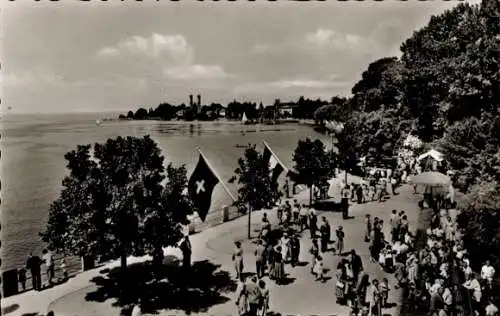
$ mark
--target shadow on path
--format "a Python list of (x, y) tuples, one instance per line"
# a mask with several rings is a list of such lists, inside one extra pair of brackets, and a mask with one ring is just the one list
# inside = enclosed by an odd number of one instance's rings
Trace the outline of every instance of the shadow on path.
[(221, 293), (235, 292), (237, 285), (228, 272), (219, 270), (220, 266), (205, 260), (193, 263), (191, 270), (187, 274), (176, 262), (154, 268), (150, 262), (134, 264), (127, 267), (126, 277), (122, 278), (119, 268), (112, 269), (106, 276), (98, 276), (91, 280), (99, 287), (96, 291), (87, 293), (85, 299), (88, 301), (103, 302), (109, 299), (116, 299), (114, 306), (129, 308), (141, 298), (143, 313), (157, 313), (161, 310), (175, 309), (184, 311), (188, 314), (192, 312), (206, 312), (210, 307), (227, 302), (229, 299)]
[(16, 304), (11, 304), (11, 305), (4, 307), (1, 310), (1, 315), (6, 315), (15, 311), (19, 309), (20, 307), (20, 305)]

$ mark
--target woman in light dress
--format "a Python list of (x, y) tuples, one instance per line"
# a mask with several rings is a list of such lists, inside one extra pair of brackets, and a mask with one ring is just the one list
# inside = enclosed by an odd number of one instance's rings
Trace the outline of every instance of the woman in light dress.
[(241, 248), (241, 244), (239, 241), (235, 242), (235, 247), (232, 258), (237, 276), (237, 279), (242, 280), (243, 280), (243, 253), (243, 249)]
[(284, 233), (283, 236), (280, 241), (281, 251), (282, 258), (284, 263), (289, 262), (290, 256), (290, 238), (288, 237), (288, 233)]
[(242, 316), (247, 314), (249, 309), (248, 308), (248, 302), (246, 294), (245, 284), (244, 280), (239, 280), (237, 290), (237, 292), (236, 292), (238, 296), (235, 302), (238, 310), (238, 315)]

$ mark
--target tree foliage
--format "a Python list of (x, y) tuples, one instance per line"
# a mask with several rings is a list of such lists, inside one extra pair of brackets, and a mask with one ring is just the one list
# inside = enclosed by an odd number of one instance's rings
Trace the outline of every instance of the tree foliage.
[(293, 155), (293, 160), (295, 164), (294, 168), (301, 182), (311, 187), (313, 185), (321, 185), (327, 181), (333, 174), (333, 168), (330, 155), (325, 150), (325, 146), (321, 141), (317, 139), (313, 141), (309, 137), (304, 140), (299, 140), (298, 144)]
[(237, 180), (238, 186), (238, 199), (236, 204), (240, 206), (249, 206), (251, 210), (267, 209), (273, 207), (281, 194), (279, 191), (277, 183), (272, 181), (270, 175), (270, 169), (267, 161), (264, 160), (263, 154), (256, 150), (256, 145), (249, 144), (245, 150), (244, 156), (238, 159), (238, 167), (235, 171), (236, 176), (230, 179), (231, 183)]
[(491, 260), (495, 267), (500, 267), (500, 258), (498, 250), (500, 247), (500, 186), (495, 180), (491, 182), (482, 182), (473, 186), (462, 206), (463, 211), (458, 218), (459, 227), (464, 231), (464, 243), (469, 252), (475, 269), (480, 270), (482, 263), (486, 260)]
[(103, 144), (96, 143), (93, 148), (93, 156), (91, 156), (91, 145), (78, 146), (76, 150), (68, 152), (65, 156), (70, 174), (63, 179), (63, 188), (59, 196), (50, 206), (49, 219), (45, 231), (41, 233), (42, 239), (57, 251), (80, 256), (93, 256), (100, 255), (106, 258), (122, 258), (122, 267), (126, 266), (126, 256), (131, 255), (157, 254), (161, 247), (175, 244), (181, 236), (181, 223), (186, 223), (190, 203), (180, 192), (187, 184), (185, 167), (176, 168), (169, 164), (167, 170), (168, 180), (165, 187), (161, 183), (165, 179), (163, 161), (159, 147), (148, 135), (142, 138), (132, 137), (109, 139)]

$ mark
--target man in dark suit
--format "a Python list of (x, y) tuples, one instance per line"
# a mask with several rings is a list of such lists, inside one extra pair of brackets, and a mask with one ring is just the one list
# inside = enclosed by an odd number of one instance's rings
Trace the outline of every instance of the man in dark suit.
[(352, 249), (350, 255), (351, 266), (353, 273), (354, 281), (357, 282), (360, 274), (363, 269), (363, 265), (361, 257), (358, 255), (354, 249)]
[(183, 264), (182, 266), (185, 272), (186, 272), (190, 269), (191, 265), (191, 263), (192, 247), (188, 236), (185, 236), (185, 237), (180, 246), (183, 256)]
[(33, 289), (39, 291), (42, 289), (41, 278), (41, 268), (42, 260), (37, 256), (33, 256), (31, 252), (28, 258), (26, 266), (29, 271), (31, 272), (33, 287)]

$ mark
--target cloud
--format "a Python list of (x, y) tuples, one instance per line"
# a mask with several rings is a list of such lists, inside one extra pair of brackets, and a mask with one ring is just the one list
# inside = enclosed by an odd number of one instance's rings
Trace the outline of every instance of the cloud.
[(118, 49), (109, 47), (106, 47), (99, 50), (96, 55), (99, 57), (111, 57), (116, 56), (120, 54), (120, 52)]
[(128, 55), (152, 58), (153, 59), (173, 59), (174, 61), (181, 62), (191, 61), (193, 53), (193, 48), (189, 46), (184, 36), (180, 35), (165, 35), (154, 33), (150, 37), (134, 36), (128, 38), (118, 43), (114, 46), (103, 48), (97, 52), (97, 57), (105, 57), (121, 55)]
[(7, 87), (29, 87), (52, 86), (62, 86), (66, 83), (63, 77), (49, 71), (36, 70), (32, 71), (11, 72), (0, 75), (0, 85)]
[(129, 37), (113, 46), (105, 47), (96, 52), (96, 57), (101, 59), (112, 58), (113, 61), (120, 62), (125, 62), (129, 65), (127, 68), (135, 67), (142, 73), (148, 73), (152, 80), (158, 80), (167, 79), (171, 80), (204, 79), (219, 79), (226, 78), (228, 75), (221, 65), (212, 65), (198, 64), (194, 62), (194, 49), (182, 35), (165, 35), (154, 33), (150, 37), (135, 36)]
[(354, 34), (346, 34), (330, 29), (323, 28), (319, 28), (316, 32), (306, 34), (306, 41), (317, 46), (338, 49), (348, 49), (346, 50), (355, 49), (364, 46), (368, 44), (372, 45), (371, 40), (362, 37)]
[(225, 78), (229, 76), (223, 69), (223, 68), (217, 65), (200, 65), (196, 64), (194, 65), (190, 65), (186, 67), (168, 68), (167, 66), (164, 70), (164, 75), (169, 78), (176, 79), (216, 79)]
[(345, 83), (341, 81), (337, 82), (336, 81), (310, 80), (307, 79), (303, 80), (297, 79), (299, 80), (285, 80), (270, 82), (269, 85), (273, 87), (276, 87), (284, 89), (299, 87), (306, 88), (320, 88), (339, 87), (345, 86)]
[(278, 90), (293, 90), (297, 89), (304, 90), (319, 90), (337, 88), (343, 88), (351, 84), (350, 82), (333, 80), (316, 80), (303, 78), (301, 79), (285, 79), (273, 81), (263, 82), (258, 82), (246, 83), (239, 86), (233, 91), (237, 94), (244, 93), (267, 93), (272, 92)]

